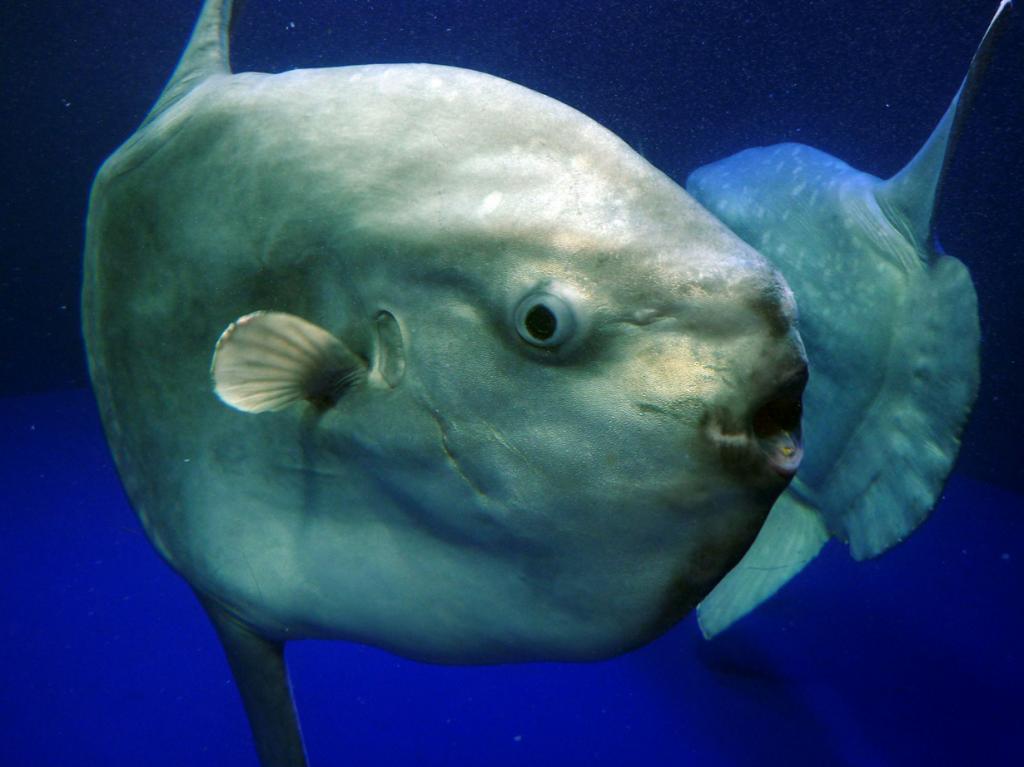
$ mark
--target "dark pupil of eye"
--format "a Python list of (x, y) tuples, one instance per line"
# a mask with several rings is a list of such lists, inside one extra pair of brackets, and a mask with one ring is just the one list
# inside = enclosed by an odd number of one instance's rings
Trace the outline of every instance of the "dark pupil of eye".
[(557, 319), (550, 309), (542, 304), (538, 304), (529, 310), (524, 321), (527, 330), (533, 338), (540, 340), (546, 340), (553, 336), (557, 327)]

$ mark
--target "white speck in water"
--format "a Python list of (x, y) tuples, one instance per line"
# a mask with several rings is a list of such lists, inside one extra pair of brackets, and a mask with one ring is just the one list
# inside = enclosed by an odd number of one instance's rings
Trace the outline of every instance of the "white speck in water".
[(1010, 561), (1011, 557), (1011, 555), (1007, 552), (1005, 552), (1001, 554), (1001, 560), (1006, 561)]
[(287, 29), (291, 30), (296, 28), (296, 23), (293, 21), (289, 21), (287, 25), (286, 24), (286, 29)]
[(518, 743), (522, 741), (524, 736), (520, 735), (515, 735), (513, 738), (514, 741)]

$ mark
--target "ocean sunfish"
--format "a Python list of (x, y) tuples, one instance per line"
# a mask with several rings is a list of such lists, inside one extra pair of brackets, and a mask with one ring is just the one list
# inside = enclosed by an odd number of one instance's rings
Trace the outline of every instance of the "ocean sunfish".
[(691, 194), (773, 262), (795, 292), (812, 376), (805, 397), (804, 435), (808, 458), (777, 504), (748, 554), (698, 608), (700, 625), (708, 637), (720, 632), (773, 594), (814, 558), (831, 535), (847, 541), (856, 560), (877, 556), (908, 536), (931, 513), (958, 452), (961, 433), (978, 392), (980, 335), (976, 294), (967, 268), (958, 260), (942, 252), (934, 238), (933, 219), (953, 146), (996, 39), (1009, 17), (1010, 2), (1003, 0), (985, 34), (961, 87), (927, 142), (908, 165), (888, 180), (879, 179), (809, 146), (792, 143), (747, 150), (692, 172), (686, 186)]
[(128, 495), (156, 549), (194, 588), (223, 640), (265, 766), (306, 763), (282, 655), (286, 639), (337, 638), (367, 643), (416, 659), (448, 663), (599, 659), (645, 644), (685, 616), (741, 558), (799, 465), (801, 397), (808, 373), (792, 293), (774, 267), (675, 184), (603, 127), (565, 105), (503, 80), (473, 71), (430, 65), (361, 66), (267, 74), (231, 74), (227, 48), (232, 2), (207, 0), (178, 68), (140, 129), (104, 163), (92, 188), (86, 238), (83, 315), (91, 375), (105, 430)]

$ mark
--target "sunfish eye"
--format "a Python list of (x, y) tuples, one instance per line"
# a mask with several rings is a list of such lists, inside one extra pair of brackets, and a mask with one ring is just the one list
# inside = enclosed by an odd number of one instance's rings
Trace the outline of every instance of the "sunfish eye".
[(518, 306), (515, 313), (516, 330), (522, 339), (531, 345), (548, 348), (560, 345), (571, 338), (576, 328), (576, 318), (573, 309), (566, 300), (550, 292), (538, 292), (527, 296)]

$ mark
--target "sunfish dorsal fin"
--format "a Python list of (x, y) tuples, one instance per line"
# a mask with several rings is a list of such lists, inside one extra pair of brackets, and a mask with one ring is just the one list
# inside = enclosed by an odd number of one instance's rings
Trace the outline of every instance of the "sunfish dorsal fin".
[(890, 221), (925, 253), (930, 252), (933, 221), (941, 193), (942, 182), (964, 120), (992, 54), (997, 37), (1004, 30), (1012, 5), (1012, 0), (1002, 0), (973, 57), (963, 82), (944, 115), (924, 145), (910, 162), (894, 176), (878, 185), (874, 194)]
[(228, 326), (217, 342), (211, 366), (215, 392), (227, 404), (241, 411), (254, 413), (280, 410), (305, 400), (321, 410), (333, 406), (346, 392), (365, 378), (366, 364), (329, 331), (288, 313), (259, 311), (245, 316)]
[(214, 74), (230, 74), (229, 45), (231, 26), (237, 10), (244, 0), (206, 0), (203, 6), (190, 39), (173, 74), (153, 107), (143, 122), (143, 126), (151, 122), (186, 95), (203, 80)]

